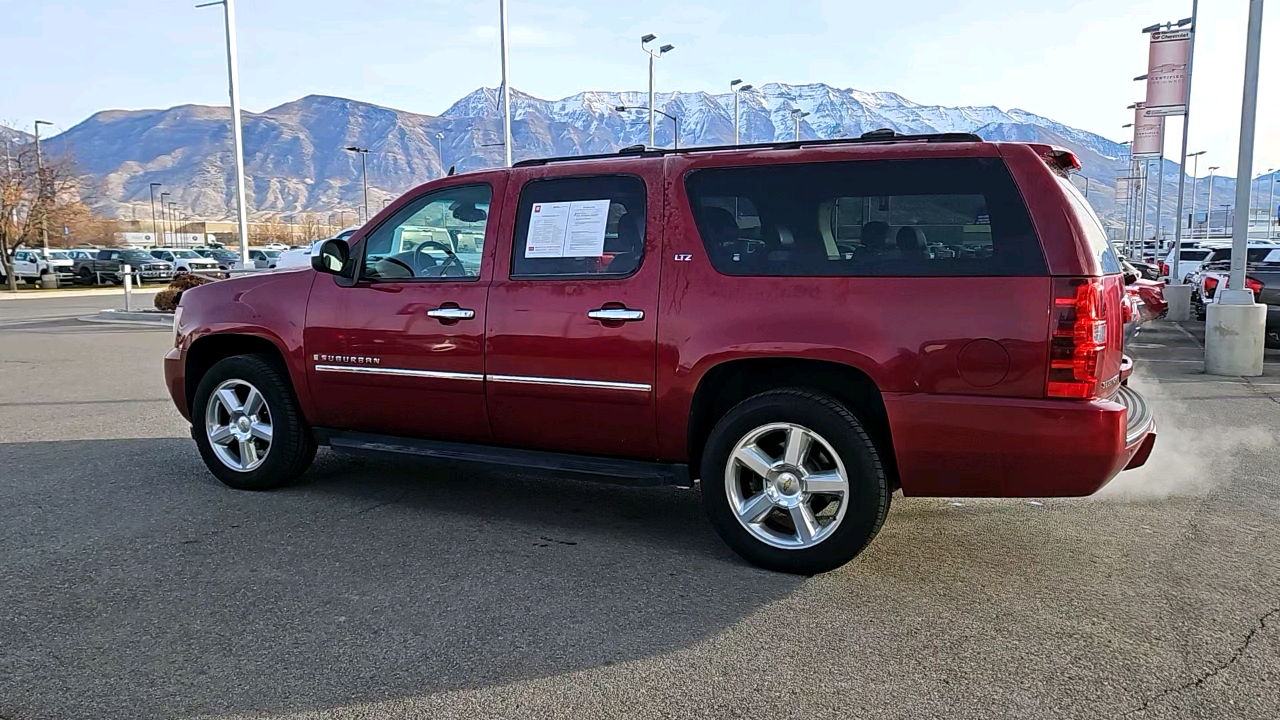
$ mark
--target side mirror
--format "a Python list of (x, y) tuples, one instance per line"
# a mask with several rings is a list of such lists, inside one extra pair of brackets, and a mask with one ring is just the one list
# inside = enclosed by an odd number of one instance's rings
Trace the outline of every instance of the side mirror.
[(323, 273), (344, 276), (350, 260), (350, 248), (344, 240), (328, 239), (312, 247), (311, 263), (314, 270)]

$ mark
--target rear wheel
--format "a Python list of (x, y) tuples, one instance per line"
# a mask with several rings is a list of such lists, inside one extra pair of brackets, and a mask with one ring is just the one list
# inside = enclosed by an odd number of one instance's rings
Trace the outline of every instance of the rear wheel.
[(705, 508), (715, 528), (727, 544), (748, 561), (773, 571), (812, 574), (835, 569), (857, 556), (876, 535), (887, 514), (890, 500), (889, 482), (876, 448), (860, 422), (846, 407), (828, 396), (796, 388), (762, 393), (735, 406), (716, 425), (708, 439), (701, 463), (701, 489)]
[(195, 438), (204, 462), (219, 480), (236, 489), (265, 490), (286, 486), (304, 472), (315, 457), (316, 445), (303, 418), (291, 385), (284, 372), (263, 355), (242, 355), (225, 359), (215, 364), (201, 380), (195, 394), (192, 410)]

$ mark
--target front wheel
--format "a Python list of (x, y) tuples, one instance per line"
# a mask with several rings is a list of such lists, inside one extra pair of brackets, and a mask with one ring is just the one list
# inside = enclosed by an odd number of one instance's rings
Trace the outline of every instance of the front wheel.
[(224, 359), (215, 364), (201, 380), (196, 391), (192, 409), (193, 433), (204, 462), (214, 475), (226, 485), (244, 490), (268, 490), (288, 485), (310, 466), (316, 451), (316, 445), (305, 422), (286, 374), (264, 355), (241, 355)]
[(876, 535), (887, 514), (890, 501), (889, 481), (876, 448), (861, 423), (845, 406), (825, 395), (796, 388), (762, 393), (737, 404), (714, 426), (701, 461), (701, 489), (704, 506), (712, 523), (724, 541), (745, 559), (768, 570), (812, 575), (838, 568), (859, 554)]

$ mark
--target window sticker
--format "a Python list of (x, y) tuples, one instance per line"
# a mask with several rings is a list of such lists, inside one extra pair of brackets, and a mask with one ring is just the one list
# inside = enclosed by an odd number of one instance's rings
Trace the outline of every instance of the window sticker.
[(525, 258), (603, 257), (604, 244), (610, 199), (565, 202), (537, 203), (533, 205), (526, 242)]

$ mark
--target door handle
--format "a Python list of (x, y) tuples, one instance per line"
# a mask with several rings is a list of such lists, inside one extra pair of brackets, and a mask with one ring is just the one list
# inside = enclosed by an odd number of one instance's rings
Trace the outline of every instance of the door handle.
[(630, 322), (644, 320), (644, 310), (630, 309), (624, 307), (622, 308), (601, 308), (588, 311), (587, 316), (591, 319), (609, 322)]
[(442, 308), (432, 309), (427, 311), (427, 316), (433, 318), (441, 320), (449, 320), (453, 321), (474, 319), (475, 315), (475, 310), (456, 307), (440, 307)]

